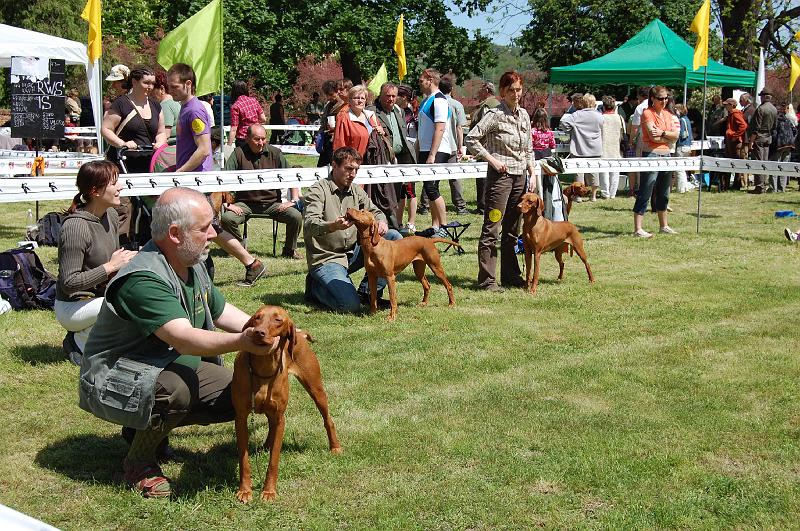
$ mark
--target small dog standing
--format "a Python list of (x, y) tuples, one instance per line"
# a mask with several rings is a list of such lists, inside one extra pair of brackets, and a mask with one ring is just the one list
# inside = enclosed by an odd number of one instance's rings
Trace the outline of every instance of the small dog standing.
[[(544, 203), (540, 197), (533, 193), (525, 193), (518, 207), (523, 216), (523, 240), (525, 253), (526, 273), (526, 284), (530, 293), (535, 294), (538, 284), (540, 265), (540, 257), (543, 252), (554, 251), (560, 269), (558, 279), (562, 281), (564, 274), (564, 261), (563, 254), (569, 251), (570, 244), (584, 263), (590, 282), (594, 283), (594, 278), (583, 247), (583, 239), (575, 225), (569, 221), (553, 222), (543, 217)], [(532, 255), (534, 260), (533, 280), (531, 276), (531, 259)]]
[(235, 412), (235, 426), (239, 460), (240, 484), (236, 495), (238, 500), (246, 503), (252, 501), (252, 485), (248, 446), (249, 440), (247, 420), (251, 412), (265, 414), (269, 421), (269, 433), (263, 448), (270, 450), (270, 462), (261, 495), (262, 500), (275, 499), (280, 455), (285, 426), (285, 411), (289, 394), (288, 373), (294, 374), (314, 401), (323, 418), (331, 452), (337, 454), (343, 452), (337, 437), (335, 426), (328, 409), (328, 399), (323, 386), (319, 362), (309, 343), (312, 339), (307, 333), (297, 330), (285, 309), (272, 306), (262, 306), (245, 325), (244, 330), (253, 326), (256, 340), (273, 346), (272, 354), (268, 356), (258, 356), (245, 352), (239, 352), (236, 357), (231, 388), (232, 400)]
[(567, 217), (570, 213), (576, 197), (587, 197), (590, 192), (590, 188), (583, 183), (575, 181), (563, 189), (562, 195), (568, 199), (567, 208)]
[(414, 271), (423, 288), (424, 294), (420, 306), (426, 306), (429, 298), (430, 284), (425, 275), (425, 266), (428, 265), (434, 273), (442, 282), (447, 290), (450, 308), (455, 306), (455, 300), (451, 284), (444, 273), (439, 252), (434, 243), (445, 243), (461, 248), (457, 242), (440, 238), (426, 238), (418, 236), (409, 236), (400, 240), (392, 241), (383, 239), (378, 232), (378, 224), (371, 212), (362, 210), (348, 209), (345, 217), (354, 223), (358, 230), (359, 243), (364, 254), (364, 263), (367, 273), (370, 292), (371, 311), (373, 315), (377, 310), (377, 278), (382, 277), (387, 279), (390, 297), (391, 310), (387, 319), (391, 321), (395, 320), (397, 312), (396, 275), (413, 262)]

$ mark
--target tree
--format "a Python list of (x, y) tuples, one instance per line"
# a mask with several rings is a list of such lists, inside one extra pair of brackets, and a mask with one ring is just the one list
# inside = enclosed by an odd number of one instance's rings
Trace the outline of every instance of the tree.
[[(541, 68), (548, 70), (552, 67), (574, 64), (604, 55), (622, 44), (656, 16), (693, 46), (697, 37), (687, 29), (703, 0), (654, 0), (636, 3), (617, 0), (528, 0), (528, 8), (523, 10), (533, 18), (516, 43), (537, 59)], [(790, 52), (799, 46), (793, 38), (794, 31), (791, 26), (800, 16), (800, 5), (794, 0), (712, 0), (713, 18), (709, 53), (711, 57), (733, 67), (754, 70), (757, 66), (759, 46), (764, 48), (768, 64), (783, 65), (788, 64)], [(508, 17), (519, 13), (509, 11), (509, 4), (504, 0), (455, 0), (456, 5), (466, 9), (469, 14), (488, 13), (495, 17)]]

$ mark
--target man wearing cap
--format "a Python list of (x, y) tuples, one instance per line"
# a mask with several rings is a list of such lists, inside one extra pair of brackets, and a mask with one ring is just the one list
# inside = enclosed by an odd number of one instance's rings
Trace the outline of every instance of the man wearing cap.
[[(733, 98), (729, 98), (721, 103), (727, 113), (725, 137), (725, 153), (727, 158), (736, 159), (746, 159), (747, 155), (746, 136), (748, 125), (742, 111), (737, 109), (737, 101)], [(737, 174), (733, 187), (737, 188), (741, 187), (742, 174)], [(720, 191), (727, 189), (727, 177), (721, 179), (720, 184)]]
[(122, 64), (117, 64), (112, 67), (110, 73), (104, 80), (111, 82), (111, 87), (115, 97), (121, 96), (127, 94), (130, 88), (125, 84), (130, 74), (130, 69), (126, 66)]
[[(470, 124), (470, 130), (476, 126), (487, 111), (487, 110), (496, 108), (500, 103), (495, 96), (495, 87), (493, 83), (489, 82), (485, 82), (479, 89), (477, 96), (480, 103), (477, 108), (472, 114)], [(485, 206), (484, 199), (484, 191), (485, 179), (480, 178), (476, 180), (476, 210), (472, 213), (483, 215)]]
[[(765, 89), (758, 93), (762, 100), (761, 104), (755, 111), (748, 127), (748, 139), (750, 147), (751, 158), (754, 160), (760, 160), (764, 161), (769, 160), (769, 150), (772, 139), (772, 133), (777, 120), (777, 108), (771, 103), (772, 97), (772, 93)], [(754, 189), (748, 192), (752, 194), (760, 194), (765, 193), (766, 189), (765, 185), (766, 181), (764, 174), (754, 174)]]

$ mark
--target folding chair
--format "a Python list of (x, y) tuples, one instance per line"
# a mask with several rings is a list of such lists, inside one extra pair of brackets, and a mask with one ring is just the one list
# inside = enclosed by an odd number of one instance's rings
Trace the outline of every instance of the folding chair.
[[(470, 223), (463, 224), (457, 221), (453, 221), (441, 227), (445, 230), (452, 241), (459, 243), (459, 239), (470, 225)], [(455, 248), (458, 255), (465, 253), (464, 249), (456, 246)], [(449, 244), (444, 248), (443, 252), (447, 252), (451, 247), (455, 247), (452, 244)]]
[[(268, 215), (264, 214), (252, 214), (245, 221), (243, 225), (243, 232), (242, 230), (243, 241), (242, 243), (244, 248), (247, 249), (248, 231), (248, 221), (255, 218), (264, 219), (271, 219)], [(273, 219), (273, 256), (276, 256), (277, 241), (278, 225), (278, 221)]]

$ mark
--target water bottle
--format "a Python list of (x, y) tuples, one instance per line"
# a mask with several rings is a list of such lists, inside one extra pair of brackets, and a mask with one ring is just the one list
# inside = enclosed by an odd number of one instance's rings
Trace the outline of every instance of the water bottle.
[(27, 217), (25, 237), (25, 241), (35, 241), (38, 234), (38, 227), (33, 215), (32, 210), (28, 209), (27, 213)]

